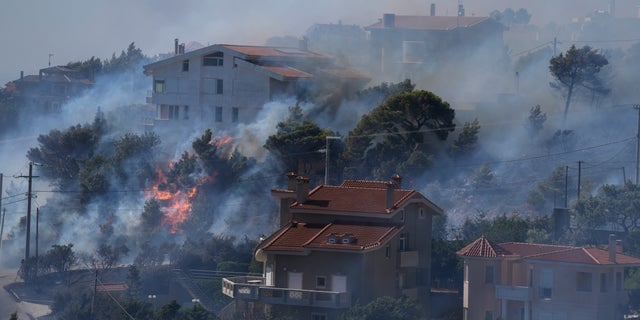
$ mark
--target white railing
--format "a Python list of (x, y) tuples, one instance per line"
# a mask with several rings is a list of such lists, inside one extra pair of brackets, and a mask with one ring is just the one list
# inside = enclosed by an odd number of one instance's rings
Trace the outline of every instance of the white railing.
[(500, 299), (522, 301), (530, 301), (533, 296), (531, 287), (517, 286), (496, 285), (495, 292), (496, 298)]
[(329, 308), (347, 308), (351, 306), (350, 294), (347, 292), (341, 292), (299, 289), (283, 288), (268, 286), (265, 285), (265, 278), (259, 277), (243, 277), (223, 278), (222, 293), (232, 298), (251, 300), (259, 300), (264, 303), (269, 304), (295, 305), (302, 306), (311, 306)]

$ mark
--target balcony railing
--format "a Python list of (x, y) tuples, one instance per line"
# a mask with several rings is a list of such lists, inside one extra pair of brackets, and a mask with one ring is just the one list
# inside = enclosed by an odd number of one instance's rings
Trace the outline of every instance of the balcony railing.
[(531, 287), (517, 286), (496, 285), (495, 294), (498, 299), (512, 300), (521, 301), (530, 301), (533, 296)]
[(260, 277), (233, 277), (233, 278), (223, 278), (222, 292), (229, 297), (250, 300), (259, 300), (267, 304), (275, 304), (319, 307), (328, 308), (347, 308), (351, 306), (350, 294), (347, 292), (342, 292), (311, 290), (284, 288), (274, 287), (265, 285), (265, 279)]

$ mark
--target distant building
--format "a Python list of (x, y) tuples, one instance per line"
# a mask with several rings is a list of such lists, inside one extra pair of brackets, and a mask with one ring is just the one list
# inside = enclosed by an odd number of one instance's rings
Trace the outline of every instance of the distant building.
[(22, 72), (19, 79), (13, 81), (6, 86), (10, 88), (15, 99), (17, 106), (44, 113), (58, 112), (63, 104), (72, 98), (77, 96), (94, 85), (93, 81), (83, 76), (79, 71), (63, 66), (56, 66), (40, 69), (38, 75), (30, 75), (24, 76)]
[(504, 26), (491, 18), (487, 17), (464, 16), (464, 8), (459, 8), (459, 16), (436, 16), (433, 8), (430, 16), (419, 16), (398, 15), (391, 13), (386, 13), (380, 21), (365, 28), (370, 34), (370, 40), (373, 68), (379, 74), (399, 80), (410, 78), (419, 72), (437, 69), (444, 65), (448, 66), (463, 65), (468, 57), (481, 52), (483, 57), (488, 61), (497, 60), (503, 57), (505, 51), (503, 38)]
[(621, 319), (620, 306), (627, 304), (628, 296), (623, 287), (625, 268), (640, 266), (640, 259), (619, 253), (615, 241), (611, 237), (607, 249), (591, 247), (578, 247), (524, 243), (507, 243), (495, 244), (483, 236), (456, 253), (464, 260), (464, 286), (463, 309), (464, 319), (519, 319), (523, 320), (540, 319), (584, 320), (591, 319), (598, 320)]
[(356, 304), (363, 305), (381, 296), (401, 297), (405, 296), (417, 299), (428, 313), (430, 290), (432, 216), (444, 212), (440, 208), (415, 190), (401, 189), (401, 179), (398, 175), (390, 182), (348, 180), (337, 186), (321, 185), (309, 191), (309, 179), (289, 174), (289, 189), (276, 189), (271, 192), (281, 203), (280, 218), (281, 228), (260, 242), (256, 251), (256, 259), (264, 263), (264, 273), (262, 277), (243, 277), (227, 278), (223, 280), (223, 294), (233, 298), (237, 314), (258, 310), (265, 311), (281, 311), (298, 319), (335, 319), (348, 308)]
[(320, 52), (331, 54), (344, 63), (355, 66), (364, 67), (368, 61), (369, 55), (369, 43), (367, 37), (367, 33), (361, 26), (338, 23), (339, 24), (314, 24), (306, 31), (305, 36), (308, 40), (310, 49)]
[(336, 65), (334, 59), (327, 55), (307, 50), (306, 42), (302, 41), (299, 48), (217, 44), (187, 52), (176, 42), (176, 51), (174, 56), (144, 66), (144, 73), (152, 78), (153, 88), (151, 96), (147, 101), (156, 105), (157, 113), (155, 125), (178, 129), (184, 127), (200, 125), (217, 130), (231, 129), (240, 123), (249, 123), (255, 120), (266, 102), (292, 96), (306, 99), (323, 90), (340, 86), (349, 90), (358, 90), (370, 80), (367, 76), (353, 70)]

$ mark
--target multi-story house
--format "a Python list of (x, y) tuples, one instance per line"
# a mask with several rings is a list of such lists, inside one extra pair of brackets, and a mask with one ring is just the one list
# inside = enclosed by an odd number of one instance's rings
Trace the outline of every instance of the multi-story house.
[(401, 178), (396, 175), (390, 182), (347, 180), (338, 186), (320, 185), (309, 191), (309, 179), (289, 174), (289, 189), (272, 190), (272, 194), (281, 202), (280, 218), (281, 228), (262, 240), (256, 249), (256, 259), (264, 263), (264, 273), (262, 277), (243, 277), (227, 278), (223, 280), (223, 294), (234, 298), (236, 314), (258, 309), (262, 312), (280, 312), (301, 319), (319, 320), (335, 318), (356, 303), (362, 305), (382, 296), (400, 297), (405, 296), (417, 299), (427, 311), (429, 310), (432, 216), (443, 213), (442, 209), (418, 192), (401, 188)]
[[(495, 62), (504, 58), (505, 51), (503, 36), (505, 28), (502, 24), (488, 17), (466, 16), (462, 7), (458, 16), (435, 16), (435, 6), (431, 7), (431, 15), (398, 15), (391, 13), (386, 13), (381, 20), (365, 28), (370, 34), (372, 72), (381, 76), (392, 77), (394, 81), (416, 77), (420, 74), (429, 74), (442, 69), (450, 72), (452, 69), (467, 70), (467, 75), (473, 64), (483, 61), (495, 66)], [(471, 64), (469, 57), (476, 57)]]
[(19, 79), (12, 81), (11, 85), (18, 106), (35, 110), (37, 112), (42, 112), (47, 113), (60, 111), (61, 106), (70, 99), (77, 96), (94, 85), (93, 81), (85, 77), (77, 70), (64, 66), (56, 66), (40, 69), (38, 75), (25, 75), (21, 72)]
[(241, 123), (249, 123), (254, 121), (267, 102), (291, 96), (306, 99), (323, 90), (337, 88), (356, 90), (368, 83), (369, 79), (366, 75), (334, 64), (334, 59), (330, 56), (308, 50), (303, 40), (298, 48), (217, 44), (187, 52), (177, 45), (176, 39), (176, 50), (173, 56), (144, 66), (144, 73), (153, 78), (153, 88), (149, 102), (156, 105), (157, 113), (155, 125), (170, 126), (177, 129), (202, 124), (208, 128), (223, 130), (232, 128)]
[(640, 259), (620, 253), (615, 240), (611, 236), (607, 249), (592, 247), (579, 247), (525, 243), (507, 243), (495, 244), (483, 236), (456, 253), (464, 259), (464, 282), (463, 309), (464, 319), (543, 320), (593, 320), (622, 319), (620, 307), (627, 302), (627, 293), (623, 288), (625, 268), (640, 266)]

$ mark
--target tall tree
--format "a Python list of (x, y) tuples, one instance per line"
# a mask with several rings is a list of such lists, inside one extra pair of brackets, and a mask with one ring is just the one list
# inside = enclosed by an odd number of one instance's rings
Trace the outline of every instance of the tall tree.
[(454, 131), (455, 127), (453, 120), (456, 112), (443, 100), (432, 92), (420, 90), (393, 95), (388, 99), (369, 113), (363, 116), (355, 128), (349, 132), (346, 142), (345, 156), (349, 167), (362, 169), (356, 175), (371, 178), (386, 179), (405, 162), (412, 159), (421, 159), (421, 167), (412, 168), (414, 172), (423, 171), (428, 164), (430, 158), (436, 153), (437, 147), (436, 142), (446, 140), (450, 132)]
[(589, 46), (585, 46), (579, 49), (572, 45), (567, 52), (551, 58), (549, 68), (551, 73), (556, 80), (550, 84), (553, 88), (564, 91), (566, 95), (564, 114), (564, 120), (566, 120), (571, 101), (576, 89), (581, 88), (587, 89), (590, 92), (596, 92), (606, 94), (608, 90), (598, 75), (602, 68), (608, 64), (607, 58)]
[(268, 150), (285, 166), (285, 170), (307, 175), (311, 174), (314, 167), (314, 163), (322, 162), (323, 154), (319, 151), (325, 148), (327, 136), (336, 135), (328, 130), (320, 128), (316, 123), (308, 120), (304, 120), (304, 115), (300, 106), (297, 104), (290, 107), (288, 117), (283, 121), (277, 124), (277, 131), (275, 135), (269, 136), (264, 146)]

